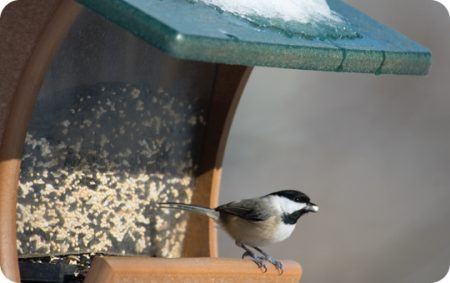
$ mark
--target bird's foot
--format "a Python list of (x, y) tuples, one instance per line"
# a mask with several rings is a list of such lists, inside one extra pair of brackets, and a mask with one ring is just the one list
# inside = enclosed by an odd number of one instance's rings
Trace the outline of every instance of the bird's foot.
[(267, 272), (267, 267), (264, 262), (265, 258), (260, 256), (255, 255), (247, 251), (242, 255), (242, 259), (243, 259), (248, 256), (248, 257), (252, 258), (251, 259), (258, 267), (263, 273)]
[(259, 253), (264, 256), (262, 258), (267, 261), (274, 265), (280, 275), (282, 275), (284, 271), (284, 267), (282, 263), (279, 261), (275, 259), (267, 253), (265, 252), (261, 249), (255, 246), (253, 248), (259, 252)]
[(284, 271), (284, 265), (279, 261), (270, 256), (266, 257), (265, 256), (265, 260), (269, 261), (270, 263), (274, 265), (277, 270), (280, 276), (281, 275), (282, 275)]

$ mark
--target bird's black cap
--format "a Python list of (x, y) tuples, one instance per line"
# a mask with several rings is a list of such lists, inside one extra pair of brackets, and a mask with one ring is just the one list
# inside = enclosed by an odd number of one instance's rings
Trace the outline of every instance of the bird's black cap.
[(275, 192), (268, 195), (268, 196), (273, 195), (287, 198), (293, 201), (300, 203), (305, 203), (309, 204), (310, 202), (310, 198), (305, 194), (299, 191), (293, 190), (283, 190), (281, 191)]

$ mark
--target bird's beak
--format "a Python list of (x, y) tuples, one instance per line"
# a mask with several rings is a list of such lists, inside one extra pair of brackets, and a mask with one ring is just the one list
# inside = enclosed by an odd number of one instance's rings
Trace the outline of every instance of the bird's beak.
[(315, 204), (313, 203), (309, 203), (307, 207), (307, 208), (309, 212), (313, 212), (315, 213), (319, 211), (319, 207)]

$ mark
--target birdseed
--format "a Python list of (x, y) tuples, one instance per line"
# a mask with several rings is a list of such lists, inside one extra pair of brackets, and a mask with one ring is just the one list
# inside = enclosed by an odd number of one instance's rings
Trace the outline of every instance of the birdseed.
[(205, 124), (205, 106), (202, 101), (179, 93), (171, 95), (160, 87), (153, 89), (149, 86), (112, 83), (76, 88), (56, 93), (50, 97), (39, 98), (26, 139), (20, 177), (17, 211), (17, 247), (21, 258), (46, 255), (86, 254), (117, 254), (134, 255), (143, 254), (152, 256), (181, 257), (186, 221), (185, 214), (178, 212), (163, 212), (157, 208), (157, 202), (173, 201), (189, 203), (193, 194), (196, 170)]

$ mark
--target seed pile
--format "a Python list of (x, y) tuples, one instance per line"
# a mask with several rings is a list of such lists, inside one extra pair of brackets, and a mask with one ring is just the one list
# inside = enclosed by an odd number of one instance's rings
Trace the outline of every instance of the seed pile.
[(140, 254), (167, 257), (178, 257), (181, 253), (186, 220), (182, 212), (169, 212), (158, 209), (155, 203), (164, 201), (190, 202), (194, 186), (194, 178), (205, 122), (205, 108), (200, 99), (195, 99), (182, 93), (169, 94), (164, 89), (118, 83), (111, 83), (78, 88), (56, 93), (51, 96), (39, 98), (26, 139), (20, 179), (17, 210), (18, 242), (19, 254), (29, 256), (69, 254), (75, 253)]

